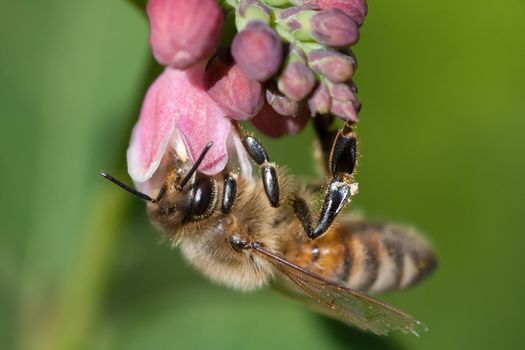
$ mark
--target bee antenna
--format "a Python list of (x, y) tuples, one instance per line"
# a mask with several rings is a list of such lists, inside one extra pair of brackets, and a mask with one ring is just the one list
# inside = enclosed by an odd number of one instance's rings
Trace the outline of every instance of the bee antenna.
[(132, 194), (144, 200), (154, 203), (158, 202), (157, 201), (149, 196), (132, 188), (105, 172), (100, 172), (100, 175), (106, 179), (112, 182), (123, 189)]
[(209, 142), (205, 147), (192, 167), (189, 171), (188, 173), (177, 187), (177, 190), (180, 192), (188, 182), (196, 171), (197, 171), (197, 169), (203, 161), (205, 156), (212, 146), (214, 142)]

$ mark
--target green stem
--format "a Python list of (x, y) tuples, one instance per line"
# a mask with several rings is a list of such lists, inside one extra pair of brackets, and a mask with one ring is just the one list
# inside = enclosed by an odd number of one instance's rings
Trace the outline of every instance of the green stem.
[(234, 9), (237, 7), (238, 3), (238, 1), (234, 0), (219, 0), (219, 6), (221, 6), (223, 8), (228, 10), (233, 8)]

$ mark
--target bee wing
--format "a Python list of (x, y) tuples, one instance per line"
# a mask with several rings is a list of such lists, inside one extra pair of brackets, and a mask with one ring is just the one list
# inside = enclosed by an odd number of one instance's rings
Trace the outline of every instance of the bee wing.
[(260, 256), (265, 258), (272, 263), (287, 281), (293, 284), (287, 287), (315, 310), (330, 317), (338, 319), (346, 323), (380, 335), (385, 335), (392, 330), (399, 330), (405, 333), (411, 333), (418, 336), (418, 332), (428, 330), (426, 326), (409, 315), (389, 305), (360, 292), (334, 283), (263, 248), (259, 244), (253, 243), (252, 247)]

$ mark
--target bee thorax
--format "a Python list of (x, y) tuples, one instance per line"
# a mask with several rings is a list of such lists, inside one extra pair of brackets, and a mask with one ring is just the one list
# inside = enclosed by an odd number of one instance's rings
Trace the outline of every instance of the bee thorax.
[(226, 231), (223, 239), (216, 239), (208, 236), (215, 235), (212, 231), (203, 234), (208, 238), (203, 237), (190, 239), (183, 239), (180, 243), (181, 251), (187, 260), (202, 273), (213, 281), (232, 288), (247, 291), (254, 290), (264, 286), (267, 284), (272, 275), (272, 270), (270, 264), (266, 261), (257, 256), (251, 250), (234, 249), (226, 235)]

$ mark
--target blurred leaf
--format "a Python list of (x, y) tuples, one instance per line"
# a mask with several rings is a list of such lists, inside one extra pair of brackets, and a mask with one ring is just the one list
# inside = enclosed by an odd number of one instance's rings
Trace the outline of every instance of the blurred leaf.
[(137, 309), (128, 310), (129, 314), (125, 318), (129, 323), (118, 322), (122, 330), (122, 338), (116, 343), (116, 348), (131, 349), (178, 347), (190, 347), (194, 349), (238, 349), (242, 348), (257, 349), (279, 348), (314, 349), (324, 348), (341, 349), (360, 349), (362, 345), (369, 346), (383, 345), (382, 349), (390, 349), (386, 340), (380, 340), (375, 336), (361, 334), (345, 326), (336, 327), (338, 332), (348, 333), (349, 337), (337, 339), (331, 338), (317, 317), (300, 304), (287, 299), (265, 294), (251, 295), (234, 294), (214, 289), (213, 297), (209, 295), (201, 285), (196, 288), (185, 288), (182, 284), (176, 292), (145, 303)]

